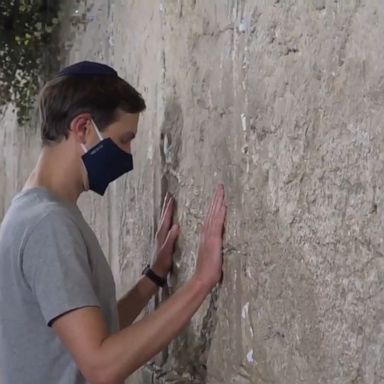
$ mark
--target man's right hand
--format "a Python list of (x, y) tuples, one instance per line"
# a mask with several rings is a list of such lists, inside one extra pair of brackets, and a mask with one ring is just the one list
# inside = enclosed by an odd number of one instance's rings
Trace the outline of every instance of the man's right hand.
[(226, 211), (224, 187), (221, 183), (217, 188), (213, 197), (207, 214), (201, 230), (198, 251), (198, 255), (194, 277), (206, 284), (209, 290), (210, 290), (220, 281), (222, 273), (222, 250), (224, 226)]

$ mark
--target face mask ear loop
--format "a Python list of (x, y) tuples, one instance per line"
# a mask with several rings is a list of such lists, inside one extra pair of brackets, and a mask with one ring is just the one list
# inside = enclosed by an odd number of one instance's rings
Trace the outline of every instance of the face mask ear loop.
[(91, 122), (101, 142), (103, 139), (103, 138), (99, 130), (93, 120), (91, 118)]
[(85, 145), (82, 143), (80, 143), (81, 146), (85, 154), (86, 152), (87, 154), (87, 149)]

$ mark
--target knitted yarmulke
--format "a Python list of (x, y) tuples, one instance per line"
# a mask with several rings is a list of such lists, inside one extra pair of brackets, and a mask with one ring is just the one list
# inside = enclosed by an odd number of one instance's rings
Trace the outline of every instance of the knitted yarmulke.
[(76, 76), (99, 75), (107, 75), (116, 77), (118, 76), (117, 72), (111, 67), (105, 64), (94, 62), (87, 61), (83, 61), (68, 66), (64, 68), (59, 72), (57, 76)]

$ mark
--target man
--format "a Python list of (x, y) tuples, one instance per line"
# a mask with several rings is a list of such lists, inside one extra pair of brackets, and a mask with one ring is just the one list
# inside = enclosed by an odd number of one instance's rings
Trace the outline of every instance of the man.
[(3, 220), (0, 231), (0, 383), (5, 384), (77, 384), (81, 383), (108, 384), (122, 383), (127, 377), (165, 347), (185, 326), (212, 289), (220, 281), (222, 268), (222, 239), (225, 216), (224, 189), (221, 184), (217, 188), (201, 231), (196, 268), (192, 277), (154, 312), (138, 321), (133, 322), (154, 293), (162, 286), (171, 267), (173, 247), (178, 235), (179, 227), (172, 224), (174, 199), (167, 193), (156, 238), (156, 258), (151, 268), (146, 268), (138, 283), (117, 304), (112, 273), (93, 232), (85, 221), (76, 204), (79, 195), (84, 191), (90, 190), (103, 195), (109, 183), (133, 169), (131, 144), (136, 134), (139, 115), (146, 107), (143, 98), (109, 66), (91, 62), (81, 62), (65, 68), (43, 88), (40, 98), (42, 149), (37, 163), (22, 191), (15, 196)]

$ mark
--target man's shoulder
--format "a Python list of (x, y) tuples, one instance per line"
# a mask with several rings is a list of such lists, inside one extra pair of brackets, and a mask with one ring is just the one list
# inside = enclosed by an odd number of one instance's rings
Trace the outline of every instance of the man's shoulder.
[(31, 194), (18, 194), (15, 197), (6, 213), (1, 226), (0, 232), (6, 232), (16, 234), (18, 233), (24, 235), (23, 237), (42, 225), (47, 226), (53, 225), (58, 226), (73, 226), (75, 223), (75, 219), (69, 210), (59, 202), (48, 198)]

